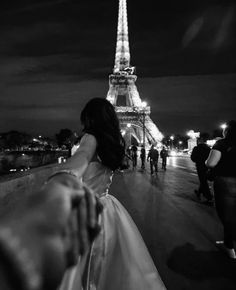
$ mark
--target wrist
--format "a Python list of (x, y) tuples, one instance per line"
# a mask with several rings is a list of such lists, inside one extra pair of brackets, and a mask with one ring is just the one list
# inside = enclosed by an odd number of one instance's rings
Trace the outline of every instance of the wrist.
[(7, 273), (9, 282), (16, 286), (17, 289), (22, 290), (37, 290), (41, 288), (42, 284), (42, 277), (40, 271), (31, 254), (27, 246), (24, 246), (23, 242), (20, 237), (13, 231), (11, 227), (1, 227), (0, 232), (0, 252), (2, 265), (5, 269), (5, 273)]

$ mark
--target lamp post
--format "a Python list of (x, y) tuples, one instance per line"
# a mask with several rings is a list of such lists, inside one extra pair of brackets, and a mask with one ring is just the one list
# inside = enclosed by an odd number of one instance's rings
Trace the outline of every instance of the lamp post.
[(129, 123), (127, 124), (127, 128), (128, 142), (128, 148), (131, 144), (131, 131), (130, 127), (131, 129), (131, 124)]
[(183, 142), (181, 141), (179, 141), (178, 143), (179, 145), (179, 149), (178, 147), (179, 151), (182, 146)]
[(145, 150), (145, 109), (147, 105), (147, 104), (144, 100), (141, 104), (142, 110), (141, 109), (142, 117), (143, 132), (143, 146)]
[(172, 136), (174, 135), (170, 136), (171, 144), (171, 148), (173, 151), (173, 144), (174, 136)]

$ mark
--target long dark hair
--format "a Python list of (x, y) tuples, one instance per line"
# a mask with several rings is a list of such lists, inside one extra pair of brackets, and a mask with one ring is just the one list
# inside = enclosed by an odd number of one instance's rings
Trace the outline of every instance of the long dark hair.
[(99, 98), (93, 98), (87, 103), (82, 111), (80, 116), (81, 122), (84, 127), (83, 132), (88, 133), (94, 135), (97, 141), (97, 153), (103, 164), (110, 168), (110, 169), (114, 170), (120, 167), (125, 153), (125, 143), (120, 131), (119, 121), (113, 106), (110, 102), (105, 99)]
[(226, 125), (225, 132), (224, 130), (225, 139), (229, 141), (232, 145), (236, 146), (236, 121), (234, 120), (232, 120), (226, 123)]

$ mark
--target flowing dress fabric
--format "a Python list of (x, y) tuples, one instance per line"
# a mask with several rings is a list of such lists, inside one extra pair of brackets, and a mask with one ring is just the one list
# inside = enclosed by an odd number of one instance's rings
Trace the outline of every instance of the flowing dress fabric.
[[(104, 206), (104, 209), (101, 216), (101, 231), (93, 244), (88, 258), (88, 262), (86, 274), (86, 286), (84, 290), (158, 290), (166, 289), (156, 269), (151, 257), (137, 228), (127, 211), (116, 198), (108, 194), (109, 187), (112, 179), (112, 171), (105, 167), (99, 162), (91, 162), (82, 180), (95, 191), (99, 195), (100, 199)], [(66, 276), (63, 284), (60, 290), (78, 290), (83, 288), (79, 284), (80, 282), (79, 263), (78, 266), (71, 270)]]

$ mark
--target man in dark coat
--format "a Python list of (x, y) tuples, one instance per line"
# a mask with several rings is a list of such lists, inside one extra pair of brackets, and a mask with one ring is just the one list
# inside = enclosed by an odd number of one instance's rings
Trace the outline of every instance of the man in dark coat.
[(206, 140), (204, 137), (200, 137), (198, 141), (198, 145), (194, 147), (191, 155), (191, 159), (194, 163), (195, 161), (198, 176), (200, 184), (199, 185), (199, 189), (194, 191), (199, 200), (200, 199), (202, 194), (207, 200), (207, 201), (211, 201), (213, 197), (210, 191), (208, 182), (207, 177), (207, 170), (208, 170), (205, 164), (205, 162), (209, 155), (210, 151), (210, 147), (206, 144)]
[(166, 165), (168, 154), (168, 153), (167, 149), (163, 146), (163, 147), (160, 153), (160, 157), (162, 158), (162, 169), (165, 170), (166, 170)]
[(133, 169), (135, 169), (137, 165), (137, 150), (138, 150), (136, 145), (132, 145), (131, 150), (131, 156), (133, 165)]
[(158, 163), (159, 153), (157, 149), (155, 149), (154, 145), (152, 145), (150, 150), (149, 151), (147, 159), (148, 162), (150, 159), (150, 165), (151, 175), (155, 174), (153, 169), (155, 168), (155, 172), (157, 175), (158, 169)]
[(143, 169), (144, 171), (145, 167), (146, 153), (144, 146), (142, 145), (140, 154), (141, 164), (141, 169)]

